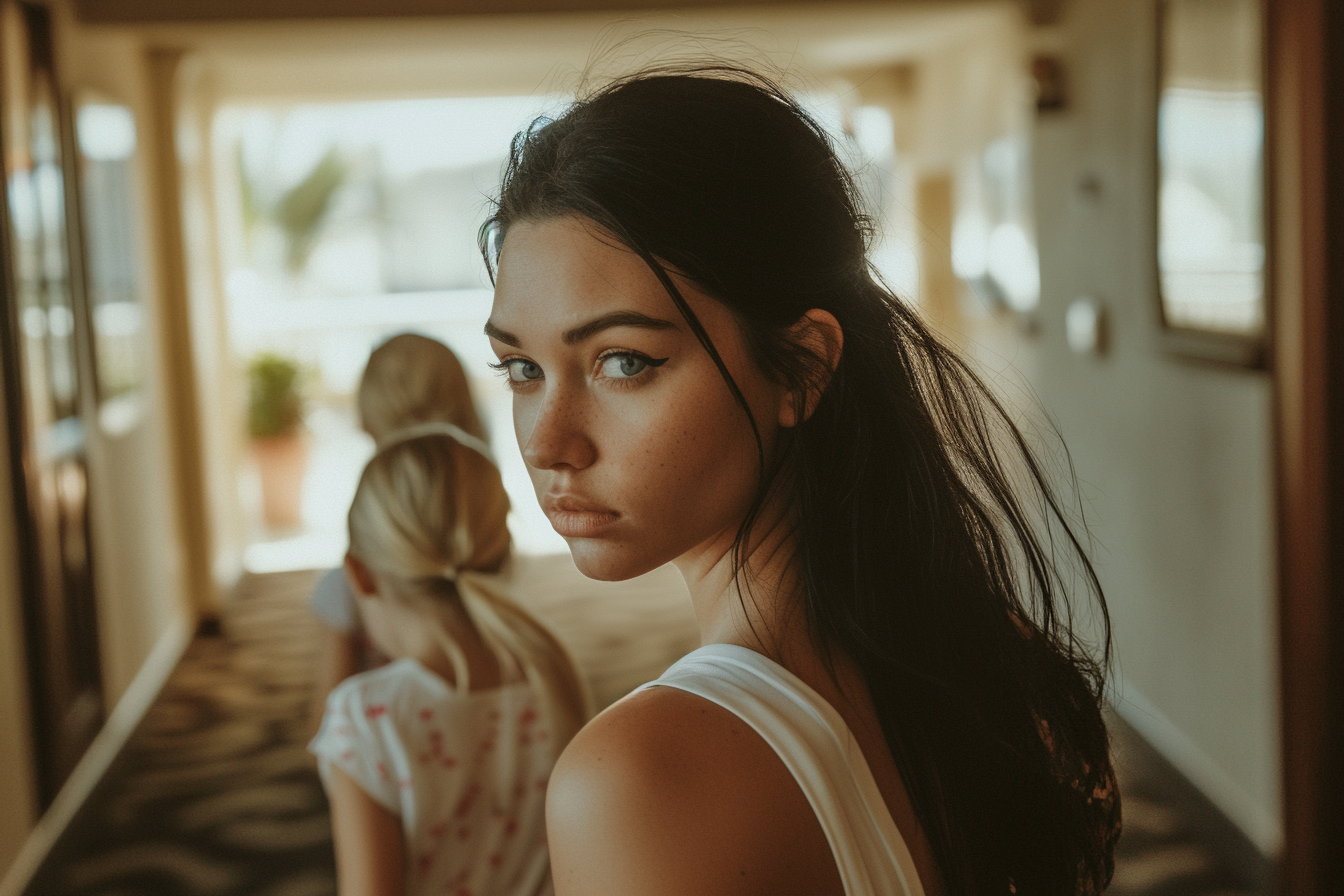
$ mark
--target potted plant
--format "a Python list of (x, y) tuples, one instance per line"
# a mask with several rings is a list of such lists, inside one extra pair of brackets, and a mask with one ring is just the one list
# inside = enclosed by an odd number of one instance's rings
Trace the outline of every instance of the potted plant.
[(308, 457), (303, 421), (305, 399), (303, 369), (293, 360), (274, 353), (264, 352), (252, 358), (247, 367), (248, 389), (248, 427), (252, 452), (260, 474), (264, 521), (269, 528), (278, 529), (296, 528), (301, 525), (302, 484)]

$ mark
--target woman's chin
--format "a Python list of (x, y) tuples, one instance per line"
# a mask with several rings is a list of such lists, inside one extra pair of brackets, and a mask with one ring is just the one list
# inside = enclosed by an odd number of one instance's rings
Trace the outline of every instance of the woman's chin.
[(600, 540), (589, 538), (572, 537), (566, 538), (576, 567), (586, 577), (601, 581), (624, 581), (651, 571), (661, 565), (664, 560), (644, 556), (641, 552)]

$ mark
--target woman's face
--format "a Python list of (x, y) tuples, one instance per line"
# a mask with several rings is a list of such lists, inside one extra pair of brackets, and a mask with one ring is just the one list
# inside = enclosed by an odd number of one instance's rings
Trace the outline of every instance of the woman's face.
[[(568, 541), (578, 568), (593, 579), (617, 580), (639, 575), (675, 558), (713, 563), (726, 554), (758, 488), (758, 452), (749, 423), (714, 363), (645, 262), (584, 218), (569, 217), (519, 223), (510, 228), (500, 256), (493, 309), (486, 331), (512, 389), (516, 436), (539, 500), (554, 528)], [(754, 366), (729, 309), (683, 282), (678, 284), (753, 410), (768, 456), (787, 395)]]

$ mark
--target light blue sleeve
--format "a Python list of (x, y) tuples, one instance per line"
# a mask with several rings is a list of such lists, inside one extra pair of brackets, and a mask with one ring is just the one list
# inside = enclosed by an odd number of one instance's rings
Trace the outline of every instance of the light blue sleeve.
[(342, 566), (326, 571), (318, 580), (309, 599), (309, 610), (329, 627), (337, 631), (348, 634), (358, 630), (359, 624), (356, 615), (355, 597), (350, 587)]

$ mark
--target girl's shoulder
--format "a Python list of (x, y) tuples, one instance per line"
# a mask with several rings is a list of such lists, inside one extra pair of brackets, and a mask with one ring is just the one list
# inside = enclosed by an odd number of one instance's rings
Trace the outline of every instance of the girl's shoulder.
[(452, 706), (458, 697), (448, 684), (412, 659), (399, 659), (380, 667), (350, 676), (334, 688), (327, 700), (327, 714), (358, 718), (394, 720), (417, 707), (432, 705), (439, 707)]
[(379, 667), (361, 672), (346, 678), (333, 689), (331, 698), (340, 702), (358, 703), (408, 692), (452, 693), (450, 686), (413, 659), (398, 659)]
[[(685, 691), (662, 687), (639, 690), (605, 710), (577, 735), (556, 764), (546, 803), (554, 855), (563, 856), (563, 866), (555, 868), (558, 881), (572, 874), (570, 890), (598, 894), (636, 891), (651, 894), (689, 892), (737, 894), (791, 890), (825, 893), (839, 881), (825, 837), (808, 802), (782, 760), (746, 722), (713, 702)], [(810, 877), (816, 882), (799, 889), (797, 883)]]
[(371, 735), (390, 723), (396, 726), (407, 706), (425, 703), (427, 698), (437, 701), (439, 695), (432, 693), (432, 684), (417, 673), (412, 661), (398, 660), (381, 667), (352, 675), (339, 683), (328, 695), (318, 741), (333, 730), (339, 733)]
[(340, 683), (329, 696), (319, 731), (309, 745), (310, 751), (325, 759), (344, 758), (360, 755), (372, 759), (415, 754), (429, 744), (430, 752), (437, 756), (441, 750), (456, 749), (480, 741), (484, 732), (510, 731), (529, 724), (529, 709), (534, 717), (537, 699), (529, 684), (513, 684), (489, 691), (460, 695), (442, 679), (413, 660), (399, 660), (379, 668), (354, 675)]
[(504, 708), (534, 700), (532, 686), (523, 682), (507, 684), (490, 690), (461, 694), (439, 676), (414, 659), (399, 659), (381, 667), (356, 674), (342, 681), (328, 697), (328, 711), (350, 716), (377, 718), (385, 715), (392, 720), (410, 714), (425, 721), (431, 711), (437, 718), (446, 715), (490, 715)]

